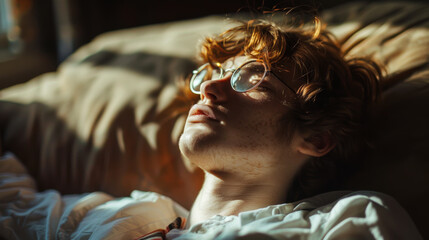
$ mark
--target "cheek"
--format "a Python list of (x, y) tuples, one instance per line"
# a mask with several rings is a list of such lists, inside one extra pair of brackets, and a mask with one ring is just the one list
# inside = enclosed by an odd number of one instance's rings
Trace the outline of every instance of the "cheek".
[(249, 175), (257, 175), (267, 169), (278, 165), (283, 160), (285, 149), (287, 145), (284, 140), (280, 138), (280, 116), (276, 116), (272, 118), (266, 117), (261, 118), (260, 116), (257, 117), (255, 112), (255, 116), (250, 115), (246, 120), (242, 119), (237, 122), (238, 128), (234, 135), (236, 144), (235, 146), (237, 151), (241, 154), (241, 158), (238, 158), (237, 162), (234, 163), (234, 167), (238, 168)]
[(249, 137), (258, 137), (265, 138), (270, 136), (276, 126), (272, 120), (268, 119), (259, 119), (251, 120), (253, 119), (248, 119), (245, 121), (240, 121), (238, 122), (239, 130)]
[(269, 133), (279, 130), (280, 124), (280, 120), (283, 116), (285, 114), (277, 109), (271, 109), (268, 107), (258, 106), (258, 108), (253, 108), (244, 110), (238, 117), (240, 126), (248, 128), (252, 128), (256, 132), (260, 133), (264, 136)]
[(283, 127), (281, 124), (281, 118), (280, 114), (272, 113), (269, 114), (265, 111), (256, 111), (254, 110), (244, 116), (247, 118), (240, 117), (236, 124), (236, 131), (234, 131), (233, 136), (241, 136), (241, 140), (236, 140), (240, 143), (241, 147), (253, 148), (260, 147), (269, 147), (281, 140), (279, 132), (283, 131)]

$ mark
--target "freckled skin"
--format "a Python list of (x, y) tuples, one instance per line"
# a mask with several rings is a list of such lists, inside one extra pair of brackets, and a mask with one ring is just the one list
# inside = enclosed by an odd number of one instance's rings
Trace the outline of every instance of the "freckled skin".
[(206, 98), (203, 93), (200, 103), (209, 105), (221, 113), (223, 122), (219, 123), (187, 123), (179, 143), (183, 153), (191, 159), (198, 166), (204, 169), (219, 171), (229, 171), (238, 176), (245, 174), (259, 173), (259, 169), (275, 165), (284, 155), (283, 151), (287, 148), (278, 133), (282, 129), (281, 120), (288, 110), (281, 102), (277, 93), (283, 91), (285, 86), (275, 80), (271, 81), (272, 86), (279, 89), (271, 92), (260, 92), (256, 90), (243, 93), (234, 92), (229, 83), (230, 77), (225, 78), (206, 82), (206, 91), (215, 93), (217, 99)]
[[(299, 151), (303, 143), (302, 136), (295, 134), (290, 142), (286, 142), (281, 133), (285, 130), (283, 122), (288, 113), (288, 108), (283, 104), (285, 97), (282, 93), (288, 91), (285, 86), (277, 79), (268, 78), (263, 87), (243, 93), (236, 92), (230, 87), (230, 74), (221, 79), (205, 81), (201, 86), (201, 99), (199, 103), (213, 110), (217, 120), (202, 118), (196, 121), (188, 120), (193, 117), (189, 116), (179, 142), (179, 146), (183, 155), (205, 172), (205, 181), (192, 207), (188, 223), (192, 225), (205, 220), (216, 214), (225, 216), (284, 202), (286, 190), (296, 173), (309, 157)], [(237, 62), (230, 65), (240, 66), (241, 57), (237, 57)]]

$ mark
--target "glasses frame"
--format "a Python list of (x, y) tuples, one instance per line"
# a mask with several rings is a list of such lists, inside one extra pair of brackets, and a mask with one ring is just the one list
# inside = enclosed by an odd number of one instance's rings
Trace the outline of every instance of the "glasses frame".
[[(215, 63), (215, 64), (220, 70), (220, 74), (219, 78), (209, 80), (218, 80), (224, 78), (225, 74), (232, 71), (232, 75), (230, 80), (230, 84), (233, 90), (237, 92), (246, 92), (250, 91), (255, 88), (264, 80), (267, 75), (267, 74), (271, 74), (274, 76), (296, 95), (296, 91), (278, 77), (273, 71), (269, 70), (267, 70), (267, 66), (262, 62), (259, 61), (255, 59), (251, 59), (251, 60), (245, 62), (238, 67), (236, 68), (232, 68), (224, 69), (220, 63)], [(252, 62), (258, 62), (262, 63), (265, 69), (263, 76), (259, 82), (252, 87), (244, 91), (238, 91), (238, 90), (234, 88), (233, 84), (232, 77), (236, 72), (236, 71), (240, 69), (245, 65)], [(202, 71), (208, 66), (210, 66), (210, 64), (209, 63), (205, 63), (197, 69), (192, 72), (193, 74), (190, 81), (190, 89), (193, 93), (197, 94), (201, 94), (201, 90), (199, 91), (193, 89), (192, 84), (198, 74)]]

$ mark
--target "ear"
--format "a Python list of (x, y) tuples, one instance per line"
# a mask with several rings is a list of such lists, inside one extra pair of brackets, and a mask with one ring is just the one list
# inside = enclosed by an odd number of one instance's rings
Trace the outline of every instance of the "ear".
[(299, 145), (297, 150), (301, 153), (312, 157), (321, 157), (325, 155), (331, 151), (336, 145), (333, 140), (332, 136), (331, 136), (328, 131), (323, 133), (317, 134), (303, 139), (303, 140)]

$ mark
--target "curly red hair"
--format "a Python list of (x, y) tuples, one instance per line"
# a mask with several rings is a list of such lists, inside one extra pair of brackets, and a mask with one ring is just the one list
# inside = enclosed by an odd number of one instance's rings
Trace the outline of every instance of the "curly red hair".
[(297, 83), (296, 93), (293, 98), (289, 98), (286, 104), (291, 110), (284, 120), (288, 140), (295, 131), (317, 133), (329, 133), (336, 145), (330, 153), (319, 159), (311, 159), (297, 176), (291, 192), (287, 195), (289, 200), (295, 200), (333, 189), (341, 172), (337, 167), (349, 163), (363, 145), (364, 141), (364, 129), (369, 115), (380, 94), (379, 82), (382, 77), (381, 69), (375, 62), (367, 58), (349, 58), (342, 49), (338, 41), (321, 25), (320, 21), (316, 18), (315, 25), (311, 28), (284, 26), (279, 25), (271, 21), (261, 20), (251, 20), (240, 24), (216, 37), (207, 37), (203, 43), (200, 54), (204, 62), (214, 63), (218, 62), (222, 63), (233, 56), (244, 55), (264, 61), (270, 68), (294, 72), (293, 81)]

